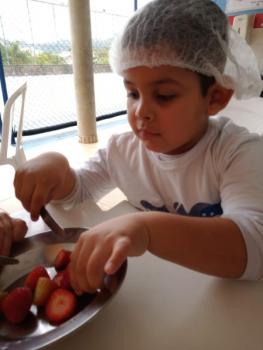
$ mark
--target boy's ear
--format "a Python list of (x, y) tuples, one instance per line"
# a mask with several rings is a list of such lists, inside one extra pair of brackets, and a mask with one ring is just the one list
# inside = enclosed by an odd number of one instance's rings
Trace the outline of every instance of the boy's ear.
[(222, 86), (217, 83), (214, 83), (210, 88), (208, 92), (208, 115), (213, 116), (211, 115), (216, 115), (219, 111), (226, 107), (226, 106), (230, 100), (233, 94), (233, 90), (228, 89)]

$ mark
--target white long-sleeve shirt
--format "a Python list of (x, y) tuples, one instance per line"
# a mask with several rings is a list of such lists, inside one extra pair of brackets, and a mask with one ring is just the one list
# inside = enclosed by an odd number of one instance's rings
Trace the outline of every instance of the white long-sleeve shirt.
[(210, 118), (208, 129), (205, 135), (191, 150), (179, 155), (168, 155), (160, 154), (147, 150), (139, 139), (131, 132), (112, 136), (106, 148), (99, 150), (96, 155), (83, 164), (76, 172), (77, 178), (77, 184), (74, 191), (67, 199), (67, 203), (73, 204), (89, 198), (98, 199), (117, 186), (127, 197), (128, 201), (136, 207), (145, 210), (157, 210), (185, 215), (207, 217), (218, 216), (227, 217), (233, 220), (238, 226), (243, 235), (247, 251), (247, 266), (242, 278), (255, 280), (263, 278), (263, 138), (259, 135), (250, 133), (244, 128), (233, 124), (228, 118), (220, 117)]

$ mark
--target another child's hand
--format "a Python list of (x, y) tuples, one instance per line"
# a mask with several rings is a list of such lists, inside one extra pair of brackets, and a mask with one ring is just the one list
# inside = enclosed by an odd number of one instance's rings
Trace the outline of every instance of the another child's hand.
[(0, 209), (0, 255), (9, 255), (11, 247), (13, 242), (15, 242), (19, 241), (23, 239), (27, 231), (27, 226), (25, 222), (23, 220), (10, 217), (6, 212)]
[(102, 285), (105, 273), (110, 275), (115, 273), (128, 256), (137, 256), (141, 255), (147, 250), (149, 243), (149, 238), (148, 233), (143, 221), (143, 213), (138, 213), (121, 216), (98, 225), (81, 235), (76, 245), (71, 257), (70, 271), (71, 283), (77, 293), (88, 292), (93, 292)]
[(71, 169), (67, 160), (63, 155), (53, 152), (46, 153), (26, 162), (21, 168), (16, 171), (14, 182), (15, 191), (17, 198), (21, 201), (24, 208), (30, 212), (32, 220), (38, 220), (40, 209), (52, 199), (61, 199), (68, 195), (73, 189), (75, 182), (75, 178), (73, 170)]

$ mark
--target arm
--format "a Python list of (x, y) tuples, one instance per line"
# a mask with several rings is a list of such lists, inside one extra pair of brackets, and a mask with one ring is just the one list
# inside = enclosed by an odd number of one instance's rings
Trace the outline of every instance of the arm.
[(149, 213), (144, 219), (150, 238), (149, 251), (158, 256), (195, 270), (216, 276), (236, 278), (241, 276), (246, 266), (246, 250), (244, 241), (240, 231), (234, 222), (228, 219), (218, 217), (212, 218), (199, 218), (157, 213)]
[(92, 198), (96, 200), (107, 193), (115, 187), (111, 180), (108, 170), (106, 151), (103, 149), (97, 152), (88, 162), (83, 163), (79, 169), (75, 169), (71, 168), (67, 159), (61, 154), (53, 152), (45, 153), (37, 157), (26, 162), (23, 167), (16, 171), (14, 182), (16, 196), (22, 203), (25, 209), (29, 211), (33, 220), (38, 219), (40, 208), (52, 200), (60, 201), (59, 203), (69, 207), (88, 198)]
[(71, 281), (74, 288), (77, 292), (86, 291), (92, 291), (102, 284), (104, 273), (111, 274), (118, 269), (127, 256), (136, 256), (141, 255), (147, 250), (162, 258), (201, 272), (217, 276), (237, 278), (243, 273), (246, 265), (246, 250), (241, 233), (237, 227), (231, 220), (222, 218), (200, 218), (186, 217), (173, 214), (153, 212), (131, 214), (119, 217), (100, 224), (81, 236), (72, 255), (71, 272)]

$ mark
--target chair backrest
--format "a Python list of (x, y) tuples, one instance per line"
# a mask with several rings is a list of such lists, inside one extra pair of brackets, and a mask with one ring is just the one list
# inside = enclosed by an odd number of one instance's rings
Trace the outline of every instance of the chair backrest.
[[(3, 115), (2, 134), (2, 138), (0, 154), (0, 164), (8, 164), (12, 165), (15, 169), (24, 163), (26, 159), (22, 143), (23, 122), (24, 114), (24, 107), (26, 91), (27, 87), (27, 83), (25, 83), (17, 89), (8, 99), (4, 107)], [(11, 136), (13, 120), (14, 116), (15, 108), (18, 104), (19, 100), (19, 109), (18, 113), (19, 117), (19, 122), (17, 134), (17, 140), (15, 148), (11, 146)]]

